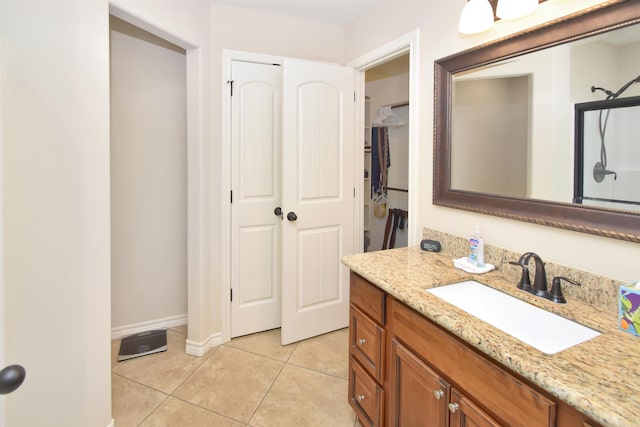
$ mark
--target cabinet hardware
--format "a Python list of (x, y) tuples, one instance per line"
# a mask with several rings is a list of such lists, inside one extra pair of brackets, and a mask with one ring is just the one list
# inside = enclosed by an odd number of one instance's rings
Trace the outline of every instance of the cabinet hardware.
[(440, 399), (444, 396), (444, 391), (442, 390), (435, 390), (434, 393), (435, 398), (439, 400)]
[(363, 339), (359, 339), (358, 341), (358, 345), (362, 346), (363, 345), (366, 343), (366, 340), (362, 338)]
[(459, 404), (457, 403), (449, 403), (448, 407), (451, 413), (453, 413), (457, 412), (460, 408)]
[(365, 396), (363, 395), (358, 395), (357, 398), (358, 401), (361, 402), (365, 399)]

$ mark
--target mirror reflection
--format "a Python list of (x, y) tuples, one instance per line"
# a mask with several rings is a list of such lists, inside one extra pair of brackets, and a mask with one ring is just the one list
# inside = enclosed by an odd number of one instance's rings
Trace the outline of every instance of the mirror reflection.
[(574, 202), (592, 206), (618, 208), (622, 206), (635, 211), (640, 211), (640, 169), (638, 165), (640, 158), (640, 140), (638, 136), (637, 125), (640, 118), (640, 97), (616, 98), (615, 95), (630, 85), (640, 81), (640, 75), (617, 92), (609, 92), (606, 100), (576, 104), (576, 134), (575, 191)]
[[(582, 112), (584, 120), (580, 127), (576, 126), (576, 105), (614, 99), (618, 100), (640, 96), (640, 25), (635, 25), (509, 59), (504, 61), (454, 74), (452, 83), (451, 172), (451, 189), (502, 196), (568, 203), (579, 203), (616, 209), (640, 211), (640, 137), (636, 127), (640, 120), (640, 107), (612, 109), (605, 107)], [(602, 134), (605, 116), (608, 120)], [(576, 144), (584, 144), (581, 152)], [(593, 173), (599, 161), (600, 169)]]

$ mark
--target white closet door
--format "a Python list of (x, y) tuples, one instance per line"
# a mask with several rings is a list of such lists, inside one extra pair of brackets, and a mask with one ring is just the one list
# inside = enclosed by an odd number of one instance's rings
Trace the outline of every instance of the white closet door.
[(281, 306), (280, 289), (281, 217), (274, 214), (274, 209), (280, 206), (281, 185), (280, 178), (281, 139), (280, 128), (282, 67), (266, 64), (232, 61), (233, 94), (231, 99), (232, 111), (232, 180), (233, 198), (231, 206), (232, 246), (231, 284), (232, 288), (231, 317), (231, 337), (239, 336), (279, 327)]
[(354, 71), (337, 65), (288, 59), (283, 63), (283, 190), (282, 205), (285, 218), (282, 224), (282, 345), (348, 326), (349, 270), (340, 263), (341, 256), (353, 253), (353, 222), (354, 186), (352, 170), (354, 163)]

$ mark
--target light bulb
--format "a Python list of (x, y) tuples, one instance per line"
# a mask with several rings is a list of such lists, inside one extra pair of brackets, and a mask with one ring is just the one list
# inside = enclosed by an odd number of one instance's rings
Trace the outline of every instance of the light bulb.
[(494, 17), (492, 7), (488, 0), (469, 0), (465, 6), (461, 14), (459, 24), (459, 31), (463, 34), (476, 34), (490, 29), (494, 23)]

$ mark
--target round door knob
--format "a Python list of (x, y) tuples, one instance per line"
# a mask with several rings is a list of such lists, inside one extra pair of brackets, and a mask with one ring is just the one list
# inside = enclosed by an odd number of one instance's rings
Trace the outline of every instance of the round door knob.
[(365, 399), (365, 396), (363, 395), (358, 395), (357, 398), (358, 401), (361, 402)]
[(278, 216), (282, 217), (282, 211), (281, 207), (277, 207), (274, 209), (274, 213), (277, 217)]
[(434, 393), (435, 398), (439, 400), (440, 399), (444, 396), (444, 391), (442, 390), (435, 390)]
[(366, 343), (366, 340), (364, 339), (359, 339), (358, 342), (358, 344), (362, 346), (362, 345)]
[(287, 219), (292, 222), (297, 220), (297, 214), (296, 216), (295, 212), (289, 212), (287, 215)]
[(453, 413), (457, 412), (460, 408), (458, 403), (449, 403), (448, 407), (451, 413)]
[(0, 371), (0, 394), (7, 394), (12, 392), (16, 390), (23, 382), (26, 376), (26, 372), (24, 368), (20, 365), (10, 365), (1, 370)]

